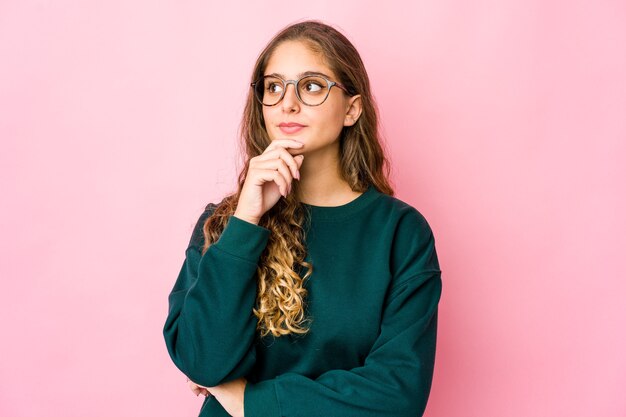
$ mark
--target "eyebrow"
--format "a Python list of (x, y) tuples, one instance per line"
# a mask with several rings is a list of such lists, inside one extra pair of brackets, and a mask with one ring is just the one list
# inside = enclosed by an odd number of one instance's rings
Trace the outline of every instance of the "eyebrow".
[[(304, 76), (316, 75), (320, 75), (323, 76), (327, 78), (333, 78), (321, 72), (313, 71), (306, 71), (297, 75), (298, 79)], [(282, 78), (282, 79), (286, 79), (285, 75), (278, 73), (270, 73), (272, 74), (267, 74), (263, 76), (276, 76)]]

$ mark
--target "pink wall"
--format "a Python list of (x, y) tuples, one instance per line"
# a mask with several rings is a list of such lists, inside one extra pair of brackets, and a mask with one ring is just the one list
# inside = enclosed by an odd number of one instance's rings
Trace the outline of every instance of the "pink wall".
[(626, 268), (623, 261), (626, 244), (626, 163), (626, 3), (619, 1), (546, 1), (542, 0), (390, 2), (337, 1), (262, 2), (57, 1), (5, 0), (0, 3), (0, 183), (2, 192), (0, 290), (0, 416), (195, 416), (199, 405), (166, 353), (161, 331), (167, 308), (167, 296), (180, 267), (192, 226), (206, 202), (216, 201), (234, 186), (236, 154), (234, 142), (252, 65), (264, 42), (285, 24), (304, 18), (320, 18), (343, 29), (362, 53), (378, 99), (399, 197), (417, 207), (429, 220), (436, 234), (444, 278), (437, 363), (427, 417), (626, 416)]

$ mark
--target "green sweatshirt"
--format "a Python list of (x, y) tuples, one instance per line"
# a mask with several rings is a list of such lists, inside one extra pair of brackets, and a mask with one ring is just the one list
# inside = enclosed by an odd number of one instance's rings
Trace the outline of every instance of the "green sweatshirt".
[[(217, 205), (210, 203), (201, 215), (193, 232), (180, 273), (169, 297), (169, 312), (164, 328), (164, 336), (169, 353), (176, 366), (194, 382), (209, 387), (244, 376), (248, 381), (244, 395), (244, 417), (417, 417), (423, 414), (430, 391), (435, 357), (438, 303), (441, 295), (441, 276), (433, 234), (425, 218), (413, 206), (371, 188), (349, 203), (333, 207), (303, 205), (310, 211), (311, 225), (306, 231), (307, 260), (313, 264), (313, 274), (304, 282), (308, 292), (305, 312), (311, 320), (309, 334), (261, 338), (255, 330), (257, 320), (252, 311), (257, 296), (256, 269), (271, 232), (265, 228), (231, 216), (218, 241), (212, 244), (202, 257), (200, 250), (203, 244), (202, 225)], [(229, 416), (216, 399), (209, 395), (202, 406), (200, 417)]]

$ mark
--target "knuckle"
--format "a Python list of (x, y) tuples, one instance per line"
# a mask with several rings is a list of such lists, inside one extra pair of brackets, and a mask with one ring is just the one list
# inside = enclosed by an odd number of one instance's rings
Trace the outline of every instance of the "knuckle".
[(292, 158), (291, 154), (286, 150), (288, 149), (282, 148), (281, 149), (281, 154), (286, 156), (288, 158)]

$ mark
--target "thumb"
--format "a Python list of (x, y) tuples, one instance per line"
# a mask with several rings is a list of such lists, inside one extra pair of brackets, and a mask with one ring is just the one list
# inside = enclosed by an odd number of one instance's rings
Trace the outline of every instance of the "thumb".
[(304, 155), (296, 155), (294, 158), (298, 165), (298, 169), (301, 166), (304, 158)]

